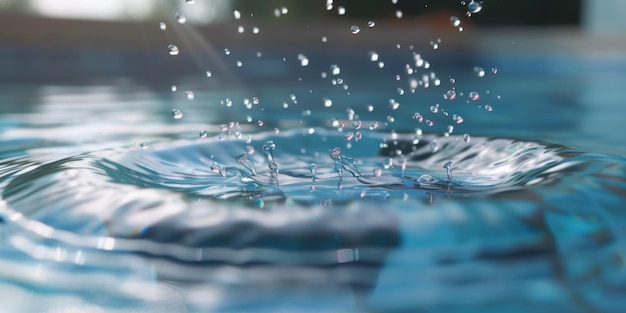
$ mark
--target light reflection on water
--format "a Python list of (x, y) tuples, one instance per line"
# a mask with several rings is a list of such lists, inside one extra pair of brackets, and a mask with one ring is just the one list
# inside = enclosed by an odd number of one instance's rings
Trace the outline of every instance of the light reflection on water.
[[(253, 79), (250, 89), (204, 88), (192, 79), (180, 83), (176, 91), (122, 80), (118, 85), (48, 86), (7, 86), (0, 97), (12, 105), (0, 107), (0, 156), (2, 288), (11, 309), (29, 302), (33, 311), (58, 308), (97, 311), (252, 311), (319, 311), (341, 310), (466, 312), (515, 311), (619, 312), (623, 305), (624, 272), (623, 209), (626, 191), (624, 161), (623, 138), (616, 132), (621, 100), (612, 93), (620, 79), (607, 80), (602, 71), (585, 73), (562, 69), (546, 73), (524, 72), (531, 60), (482, 56), (498, 67), (498, 76), (486, 74), (491, 94), (473, 80), (475, 73), (455, 74), (456, 91), (442, 101), (445, 88), (398, 93), (396, 83), (360, 73), (351, 53), (343, 56), (341, 67), (324, 69), (342, 74), (329, 91), (309, 75), (302, 84), (292, 81), (295, 69), (279, 61), (280, 69), (269, 74), (291, 76), (285, 85)], [(386, 63), (380, 70), (402, 67), (409, 52), (379, 53)], [(262, 73), (273, 62), (243, 60), (247, 71)], [(277, 144), (272, 156), (279, 170), (273, 173), (263, 147), (270, 140)], [(355, 167), (332, 158), (328, 151), (339, 146), (345, 160), (358, 159)], [(465, 120), (443, 135), (453, 118), (442, 113), (459, 113)], [(480, 109), (464, 100), (478, 89)], [(236, 158), (246, 152), (256, 174)], [(182, 119), (171, 118), (173, 107), (185, 112)], [(581, 60), (572, 57), (559, 61), (574, 66)], [(280, 53), (266, 50), (267, 59), (282, 57)], [(413, 117), (418, 110), (426, 117), (422, 123)], [(443, 165), (452, 161), (450, 180)], [(320, 60), (320, 56), (307, 52), (307, 60)], [(316, 165), (314, 189), (310, 163)]]

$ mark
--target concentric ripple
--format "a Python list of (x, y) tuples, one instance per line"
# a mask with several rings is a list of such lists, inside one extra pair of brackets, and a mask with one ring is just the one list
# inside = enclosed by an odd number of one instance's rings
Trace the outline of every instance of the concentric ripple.
[[(509, 139), (474, 138), (468, 143), (461, 137), (415, 136), (407, 134), (371, 134), (347, 149), (344, 135), (320, 129), (311, 134), (297, 131), (255, 134), (249, 141), (212, 138), (156, 143), (143, 147), (131, 147), (86, 153), (52, 160), (23, 156), (4, 161), (1, 182), (3, 192), (0, 210), (3, 222), (3, 238), (13, 249), (2, 268), (16, 268), (26, 260), (46, 263), (46, 275), (64, 282), (62, 287), (40, 276), (2, 274), (25, 284), (72, 292), (98, 293), (120, 284), (132, 284), (133, 288), (116, 290), (111, 296), (133, 300), (128, 303), (154, 302), (161, 298), (174, 299), (169, 305), (232, 307), (281, 294), (295, 286), (314, 294), (347, 288), (362, 300), (373, 291), (390, 252), (402, 246), (412, 251), (394, 262), (399, 264), (419, 262), (418, 250), (448, 265), (466, 258), (501, 257), (518, 249), (550, 253), (540, 234), (528, 224), (528, 210), (518, 208), (519, 199), (536, 210), (547, 195), (541, 191), (551, 189), (550, 197), (567, 188), (564, 177), (588, 172), (601, 158), (564, 147)], [(404, 210), (419, 211), (422, 219), (433, 218), (428, 210), (441, 200), (441, 219), (433, 220), (434, 225), (466, 224), (468, 211), (476, 208), (475, 219), (487, 229), (496, 227), (507, 246), (486, 238), (479, 240), (472, 253), (458, 248), (453, 256), (443, 251), (424, 250), (423, 235), (406, 226)], [(221, 294), (219, 301), (192, 296), (208, 288)], [(156, 291), (146, 299), (131, 290), (143, 284)], [(106, 279), (105, 287), (85, 288), (87, 280)], [(498, 211), (486, 200), (507, 199)], [(404, 275), (396, 265), (391, 272), (393, 281)], [(164, 280), (175, 283), (177, 292), (166, 297), (173, 287), (161, 285)], [(263, 148), (271, 140), (275, 146), (270, 157)], [(465, 202), (462, 214), (449, 199)], [(401, 291), (389, 288), (390, 295), (406, 300)], [(262, 293), (251, 292), (259, 283), (269, 287)], [(237, 288), (236, 300), (223, 295)], [(624, 181), (615, 180), (618, 190)]]

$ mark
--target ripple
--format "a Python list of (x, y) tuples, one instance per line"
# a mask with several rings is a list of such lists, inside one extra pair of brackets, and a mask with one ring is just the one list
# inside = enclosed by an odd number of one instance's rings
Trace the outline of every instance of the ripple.
[[(421, 261), (420, 252), (443, 264), (454, 264), (469, 259), (506, 259), (508, 255), (539, 255), (554, 252), (554, 247), (545, 244), (544, 234), (533, 230), (531, 213), (546, 202), (556, 203), (559, 194), (571, 198), (572, 180), (590, 178), (619, 194), (625, 189), (622, 174), (624, 161), (605, 155), (594, 155), (563, 146), (509, 139), (473, 137), (468, 143), (461, 136), (439, 137), (424, 135), (417, 142), (412, 134), (396, 134), (392, 140), (388, 134), (371, 132), (348, 150), (342, 133), (318, 130), (312, 134), (295, 131), (255, 134), (250, 141), (209, 138), (151, 143), (148, 148), (131, 147), (98, 151), (58, 158), (22, 156), (5, 159), (2, 164), (0, 214), (3, 240), (16, 250), (6, 251), (6, 268), (18, 268), (26, 259), (49, 264), (42, 275), (14, 275), (20, 283), (70, 292), (83, 289), (86, 281), (106, 277), (105, 287), (130, 282), (151, 286), (166, 293), (161, 281), (175, 281), (177, 290), (167, 299), (178, 299), (176, 293), (192, 294), (203, 288), (216, 288), (224, 292), (237, 285), (243, 289), (263, 283), (277, 295), (293, 284), (320, 291), (348, 286), (358, 295), (370, 293), (391, 252), (401, 246), (407, 249), (395, 262), (410, 264)], [(454, 253), (428, 250), (427, 238), (443, 240), (441, 235), (425, 236), (437, 224), (479, 241), (473, 251), (454, 247)], [(269, 139), (277, 145), (272, 155), (279, 169), (276, 179), (261, 148)], [(243, 152), (254, 166), (255, 172), (236, 160)], [(137, 294), (121, 290), (111, 297), (137, 299)], [(342, 158), (333, 158), (328, 152), (335, 147), (342, 147)], [(393, 266), (394, 280), (404, 276), (401, 269)], [(496, 232), (483, 238), (477, 235), (488, 230)], [(315, 182), (309, 164), (316, 163)], [(42, 277), (58, 277), (61, 285)], [(102, 291), (97, 286), (84, 292)], [(336, 167), (345, 169), (341, 178)], [(451, 163), (450, 174), (443, 166)]]

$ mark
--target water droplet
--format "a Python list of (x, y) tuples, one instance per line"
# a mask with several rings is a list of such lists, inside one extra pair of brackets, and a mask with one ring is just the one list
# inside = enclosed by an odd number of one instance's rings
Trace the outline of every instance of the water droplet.
[(178, 91), (177, 90), (177, 86), (176, 85), (172, 85), (171, 87), (171, 91), (174, 92)]
[(172, 109), (171, 113), (173, 118), (176, 119), (181, 119), (183, 117), (183, 113), (180, 109), (174, 108), (176, 109)]
[(322, 42), (325, 42), (323, 43), (327, 42), (327, 38), (328, 37), (324, 36), (321, 38)]
[(479, 77), (484, 77), (485, 75), (485, 70), (483, 68), (479, 67), (474, 67), (474, 73)]
[(368, 21), (368, 27), (372, 28), (377, 24), (373, 21), (372, 20)]
[(458, 124), (462, 123), (464, 121), (462, 116), (455, 114), (454, 114), (452, 118), (452, 120), (456, 122)]
[(166, 30), (167, 28), (167, 27), (166, 23), (162, 22), (159, 23), (159, 28), (162, 30)]
[(349, 141), (353, 139), (354, 138), (354, 134), (353, 132), (349, 132), (345, 134), (344, 137), (346, 141)]
[(470, 135), (466, 133), (466, 134), (463, 135), (463, 139), (465, 142), (469, 142), (471, 139)]
[(231, 51), (227, 48), (225, 49), (224, 50), (225, 55), (230, 55)]
[(189, 4), (194, 4), (195, 2), (195, 0), (186, 0), (186, 3)]
[(317, 164), (315, 163), (311, 163), (309, 166), (310, 171), (314, 174), (316, 172), (317, 168)]
[(333, 160), (340, 161), (341, 157), (341, 149), (338, 147), (332, 148), (329, 152), (330, 155)]
[(252, 30), (253, 34), (258, 34), (260, 31), (261, 30), (257, 27), (255, 25)]
[(309, 65), (309, 59), (303, 54), (298, 54), (298, 60), (300, 61), (300, 65), (304, 67)]
[(459, 27), (461, 23), (460, 19), (456, 16), (452, 16), (450, 19), (451, 24), (455, 27)]
[(237, 27), (239, 28), (237, 29), (238, 33), (244, 33), (245, 31), (245, 30), (244, 26), (241, 25)]
[(236, 10), (234, 10), (233, 13), (235, 19), (237, 19), (237, 20), (241, 18), (241, 14), (240, 11)]
[(238, 67), (242, 67), (243, 65), (244, 64), (240, 61), (236, 61), (236, 66)]
[(403, 17), (403, 12), (401, 10), (397, 10), (395, 13), (396, 17), (399, 19)]
[(327, 98), (324, 98), (323, 101), (325, 107), (331, 107), (332, 105), (332, 100)]
[(451, 134), (452, 132), (453, 134), (454, 126), (450, 125), (449, 125), (447, 127), (447, 133)]
[(343, 15), (347, 12), (346, 11), (345, 7), (341, 6), (340, 5), (337, 9), (339, 15)]
[(486, 110), (490, 112), (493, 110), (492, 106), (488, 105), (486, 105), (484, 106), (485, 110)]
[(479, 93), (474, 91), (473, 91), (469, 93), (469, 99), (473, 101), (475, 101), (479, 99), (480, 97)]
[(431, 105), (430, 110), (431, 112), (436, 114), (437, 113), (439, 112), (439, 105), (437, 104), (432, 106)]
[(385, 66), (384, 61), (383, 63), (382, 61), (378, 63), (378, 67), (380, 68), (384, 68), (384, 64)]
[(172, 44), (168, 45), (168, 50), (170, 55), (175, 56), (179, 54), (179, 48), (175, 45)]
[(498, 70), (498, 69), (494, 67), (494, 68), (491, 69), (492, 74), (497, 74)]
[(264, 121), (260, 120), (257, 121), (259, 122), (257, 122), (260, 127), (264, 126)]
[(286, 7), (281, 7), (281, 12), (283, 15), (288, 13), (288, 8)]
[(362, 127), (362, 123), (359, 119), (358, 121), (353, 121), (352, 125), (353, 125), (354, 128), (358, 130), (359, 129)]
[(370, 130), (374, 130), (378, 128), (379, 126), (379, 122), (377, 121), (372, 121), (370, 124)]
[(370, 51), (369, 53), (370, 61), (374, 62), (377, 61), (378, 61), (379, 57), (378, 53), (374, 51)]
[(199, 133), (199, 137), (202, 138), (206, 138), (208, 135), (208, 131), (204, 130), (201, 130)]
[(371, 105), (368, 105), (367, 107), (367, 111), (372, 112), (374, 109), (375, 108)]
[(482, 9), (482, 6), (480, 2), (477, 2), (472, 0), (472, 1), (467, 4), (468, 12), (472, 13), (473, 14), (479, 13)]
[(195, 99), (195, 95), (192, 91), (186, 90), (188, 91), (185, 91), (186, 96), (189, 101), (190, 99), (190, 101)]
[(354, 24), (351, 28), (352, 35), (353, 34), (357, 34), (361, 31), (360, 30), (359, 26), (355, 25)]
[(182, 24), (186, 23), (187, 19), (185, 15), (181, 12), (177, 12), (176, 15), (176, 19), (178, 23)]
[(437, 152), (439, 148), (438, 144), (436, 140), (433, 140), (430, 145), (431, 151), (433, 153)]
[(144, 142), (142, 142), (141, 141), (140, 146), (142, 149), (147, 149), (148, 147), (148, 143)]
[(331, 74), (334, 75), (339, 75), (341, 71), (340, 67), (336, 65), (332, 65), (330, 66)]
[(448, 90), (444, 96), (444, 98), (450, 100), (454, 100), (456, 97), (456, 91), (454, 90)]

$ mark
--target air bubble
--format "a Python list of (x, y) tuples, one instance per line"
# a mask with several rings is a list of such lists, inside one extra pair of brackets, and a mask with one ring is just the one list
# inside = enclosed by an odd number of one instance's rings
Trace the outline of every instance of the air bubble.
[(170, 55), (175, 56), (179, 54), (179, 48), (175, 45), (172, 44), (168, 45), (168, 51)]

